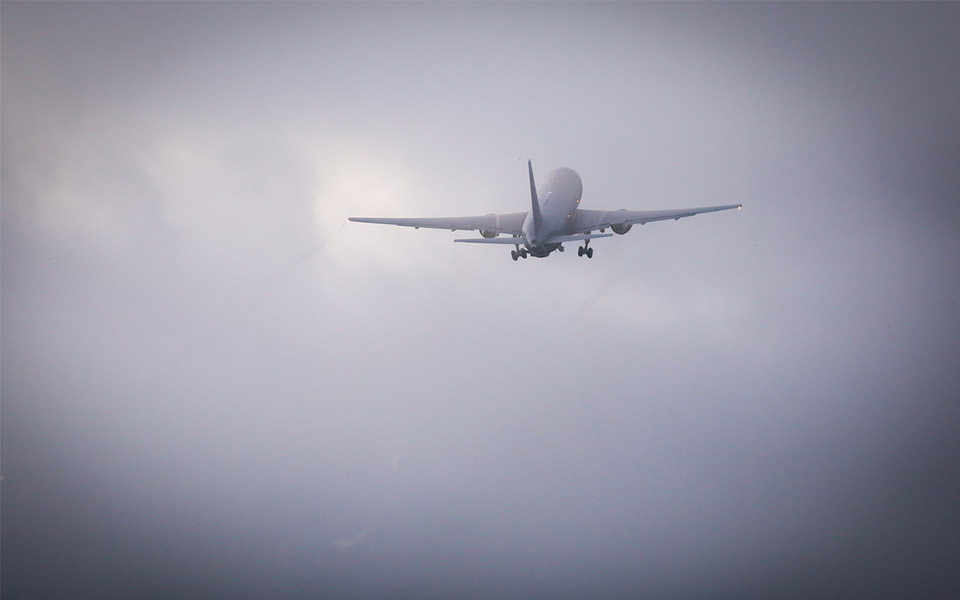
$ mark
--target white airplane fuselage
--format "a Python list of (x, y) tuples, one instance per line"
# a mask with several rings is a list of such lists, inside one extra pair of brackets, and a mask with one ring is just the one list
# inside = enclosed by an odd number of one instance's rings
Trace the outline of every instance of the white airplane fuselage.
[(561, 243), (545, 243), (544, 241), (563, 233), (574, 217), (582, 197), (582, 182), (580, 176), (572, 169), (563, 167), (552, 171), (537, 191), (541, 216), (538, 228), (534, 211), (529, 212), (524, 221), (522, 229), (526, 247), (532, 256), (545, 257), (560, 247)]

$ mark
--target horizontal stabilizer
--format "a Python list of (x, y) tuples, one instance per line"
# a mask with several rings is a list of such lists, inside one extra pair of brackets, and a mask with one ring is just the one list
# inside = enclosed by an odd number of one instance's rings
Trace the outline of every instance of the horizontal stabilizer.
[(588, 233), (586, 234), (576, 234), (559, 236), (555, 236), (548, 239), (546, 243), (558, 243), (582, 241), (590, 239), (599, 238), (610, 237), (614, 234), (608, 233)]
[(520, 237), (514, 237), (479, 238), (457, 239), (453, 242), (468, 243), (495, 244), (512, 245), (524, 245), (525, 243), (524, 238)]

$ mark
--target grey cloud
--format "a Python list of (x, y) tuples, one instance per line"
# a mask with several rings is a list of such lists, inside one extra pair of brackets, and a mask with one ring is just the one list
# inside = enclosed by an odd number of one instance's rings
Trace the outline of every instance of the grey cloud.
[[(948, 596), (957, 592), (958, 383), (956, 151), (960, 10), (953, 4), (53, 4), (2, 4), (3, 596), (471, 596), (850, 597)], [(344, 224), (347, 215), (446, 215), (523, 209), (528, 157), (538, 172), (569, 165), (583, 176), (585, 207), (648, 208), (743, 202), (745, 210), (648, 225), (600, 244), (592, 262), (562, 255), (514, 264), (505, 252), (452, 244), (450, 233)]]

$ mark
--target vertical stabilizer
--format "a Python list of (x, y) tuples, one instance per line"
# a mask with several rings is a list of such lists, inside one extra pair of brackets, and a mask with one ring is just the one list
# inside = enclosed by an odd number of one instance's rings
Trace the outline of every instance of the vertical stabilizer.
[(537, 193), (532, 166), (532, 161), (528, 159), (528, 165), (530, 184), (532, 208), (532, 212), (534, 221), (535, 231), (539, 231), (541, 225), (542, 217), (539, 203)]

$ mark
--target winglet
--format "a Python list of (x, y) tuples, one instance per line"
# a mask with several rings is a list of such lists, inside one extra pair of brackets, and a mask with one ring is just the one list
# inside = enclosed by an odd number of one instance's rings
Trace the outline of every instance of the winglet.
[(528, 166), (531, 192), (532, 212), (534, 220), (535, 230), (539, 231), (542, 219), (542, 217), (535, 184), (534, 175), (532, 169), (532, 160), (528, 160)]

